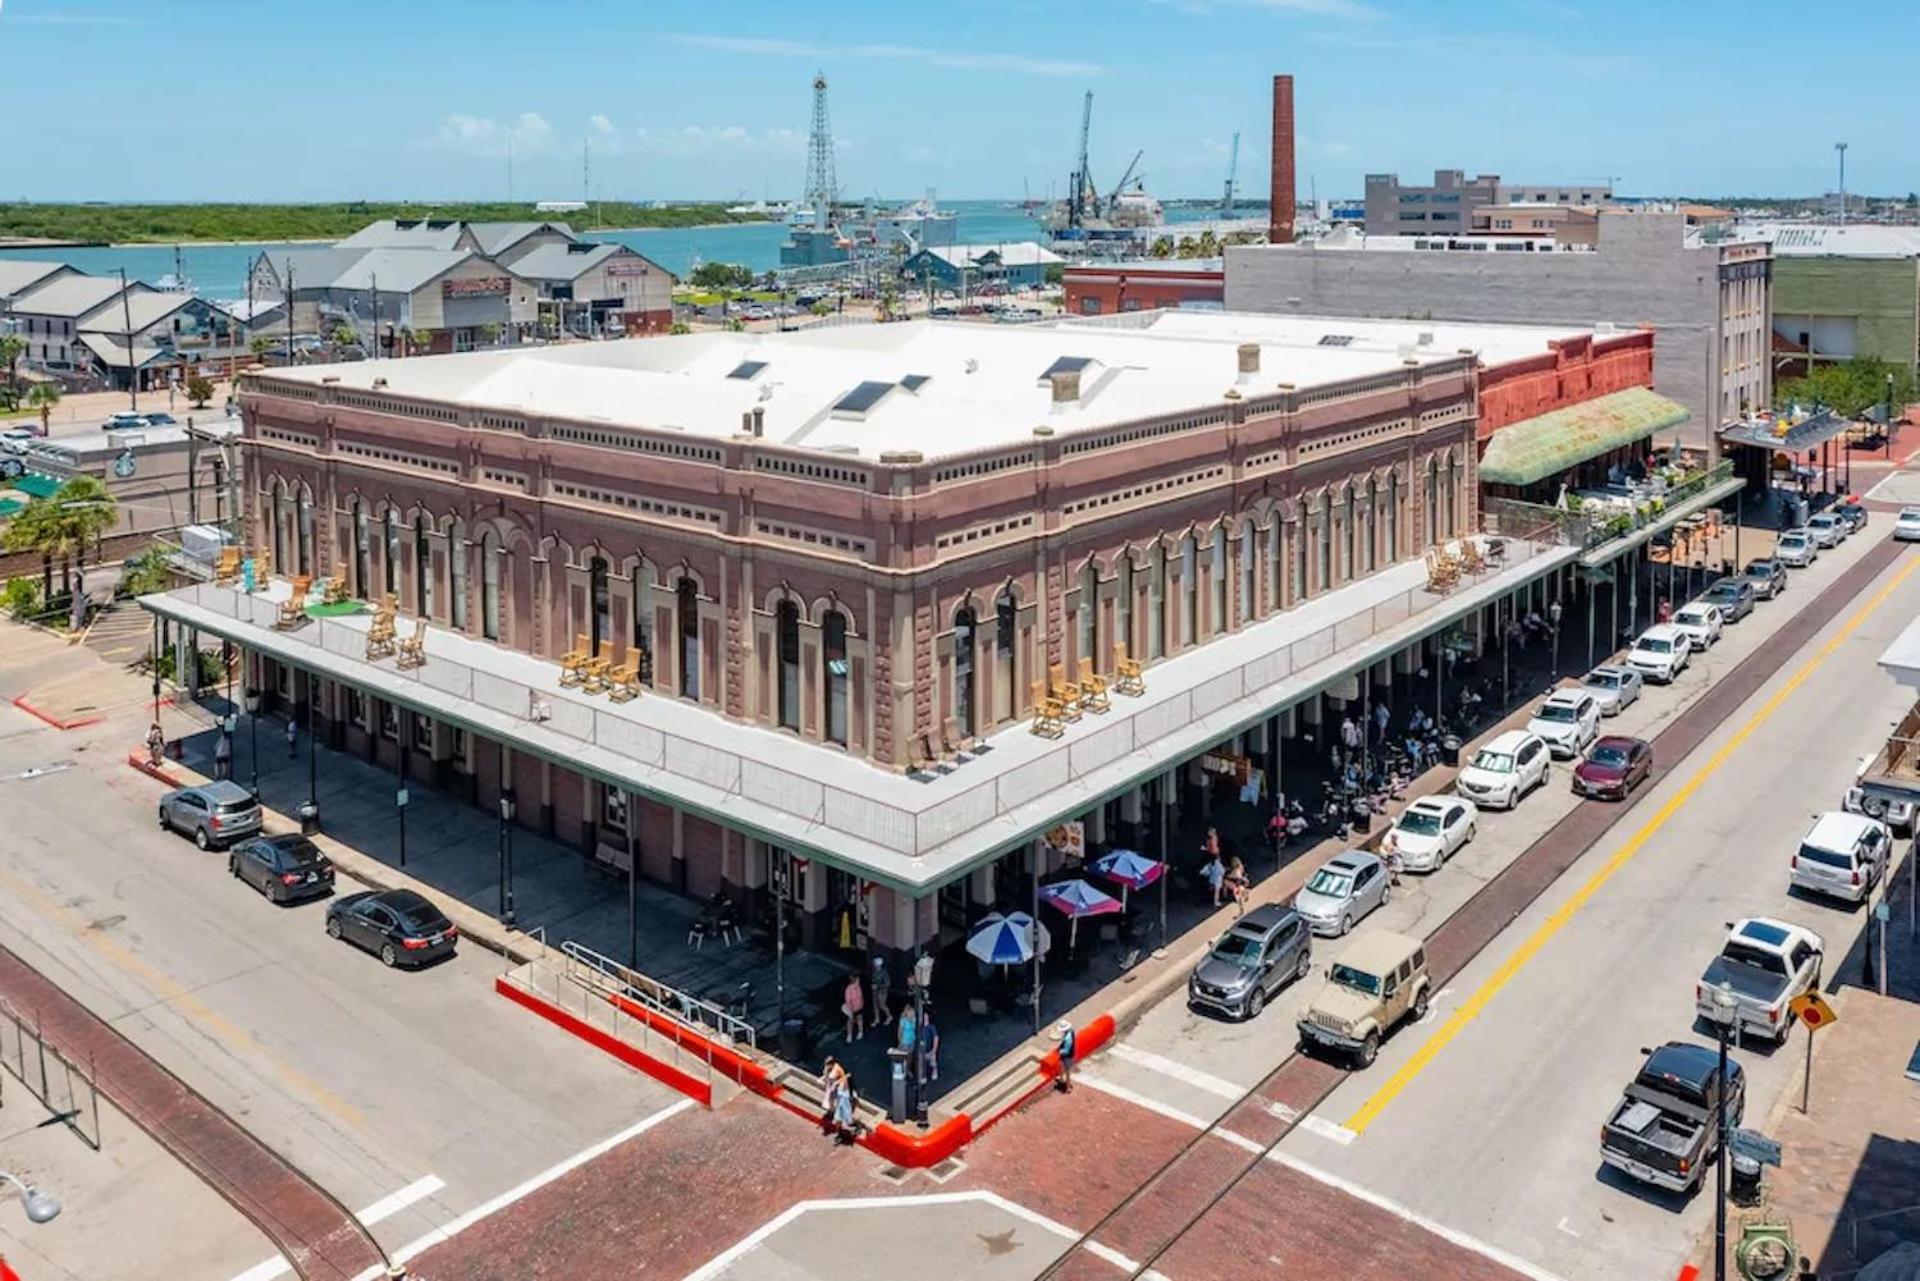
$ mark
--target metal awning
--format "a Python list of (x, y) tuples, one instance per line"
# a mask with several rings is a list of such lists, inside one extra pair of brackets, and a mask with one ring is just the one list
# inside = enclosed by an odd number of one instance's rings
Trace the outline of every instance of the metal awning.
[(1851, 424), (1844, 418), (1824, 409), (1796, 423), (1789, 423), (1782, 420), (1760, 420), (1740, 423), (1722, 430), (1721, 439), (1728, 443), (1790, 453), (1806, 453), (1845, 432)]
[(1645, 387), (1631, 387), (1496, 429), (1490, 439), (1478, 471), (1482, 482), (1515, 486), (1529, 485), (1612, 450), (1647, 438), (1659, 431), (1686, 421), (1690, 412), (1680, 404)]

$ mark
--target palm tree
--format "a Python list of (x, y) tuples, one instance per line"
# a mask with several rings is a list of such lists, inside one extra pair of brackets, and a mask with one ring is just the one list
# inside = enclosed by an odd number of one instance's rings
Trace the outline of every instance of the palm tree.
[(5, 391), (5, 399), (9, 408), (18, 404), (18, 389), (17, 362), (19, 357), (26, 350), (27, 342), (17, 334), (0, 334), (0, 362), (5, 364), (7, 371), (7, 383)]
[(43, 430), (43, 434), (50, 431), (50, 417), (52, 408), (59, 402), (63, 394), (63, 387), (57, 382), (49, 380), (36, 383), (29, 391), (27, 398), (29, 404), (39, 409)]
[(93, 477), (81, 476), (66, 480), (51, 497), (32, 501), (10, 521), (2, 538), (8, 550), (34, 550), (43, 556), (44, 597), (51, 599), (51, 562), (56, 555), (61, 560), (63, 580), (69, 584), (72, 597), (71, 626), (77, 631), (84, 618), (83, 568), (88, 545), (97, 546), (101, 537), (118, 523), (117, 504), (103, 482)]

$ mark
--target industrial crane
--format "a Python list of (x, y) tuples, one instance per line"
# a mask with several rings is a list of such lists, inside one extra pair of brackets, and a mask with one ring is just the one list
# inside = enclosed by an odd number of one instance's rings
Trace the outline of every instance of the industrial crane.
[(1090, 89), (1084, 96), (1082, 122), (1080, 128), (1076, 170), (1072, 175), (1068, 203), (1068, 226), (1079, 227), (1088, 211), (1088, 193), (1092, 191), (1094, 204), (1098, 203), (1098, 194), (1093, 189), (1089, 169), (1089, 148), (1091, 113), (1094, 93)]
[(1237, 164), (1241, 133), (1237, 131), (1232, 135), (1229, 166), (1225, 182), (1220, 212), (1223, 219), (1233, 217), (1237, 171)]

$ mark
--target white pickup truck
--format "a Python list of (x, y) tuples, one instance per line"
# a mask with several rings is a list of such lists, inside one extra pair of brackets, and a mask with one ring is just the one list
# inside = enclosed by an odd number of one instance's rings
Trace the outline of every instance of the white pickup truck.
[(1783, 1043), (1794, 1022), (1787, 1007), (1792, 999), (1820, 985), (1824, 948), (1821, 937), (1803, 927), (1768, 918), (1749, 918), (1734, 922), (1720, 954), (1708, 966), (1696, 987), (1696, 1005), (1699, 1016), (1711, 1024), (1720, 1021), (1710, 989), (1731, 986), (1735, 1004), (1735, 1040), (1744, 1033)]

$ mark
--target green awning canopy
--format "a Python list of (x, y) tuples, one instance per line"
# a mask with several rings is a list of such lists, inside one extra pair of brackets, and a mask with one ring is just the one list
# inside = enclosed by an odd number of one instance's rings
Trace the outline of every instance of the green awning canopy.
[(61, 482), (55, 478), (36, 472), (28, 472), (17, 479), (14, 483), (14, 488), (32, 498), (51, 498), (57, 493)]
[(1684, 422), (1690, 415), (1685, 407), (1646, 388), (1636, 387), (1615, 392), (1497, 429), (1489, 440), (1478, 471), (1482, 483), (1527, 486), (1577, 464)]

